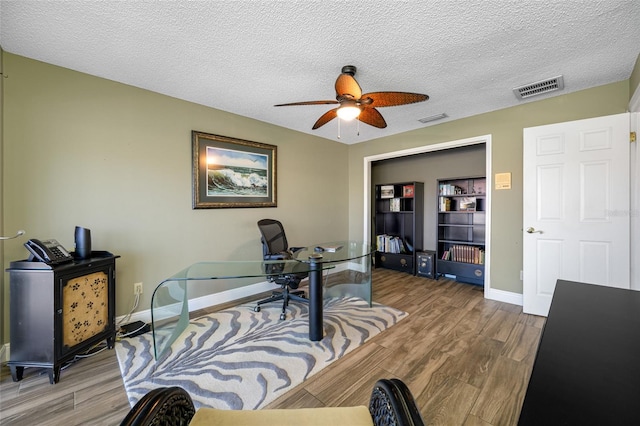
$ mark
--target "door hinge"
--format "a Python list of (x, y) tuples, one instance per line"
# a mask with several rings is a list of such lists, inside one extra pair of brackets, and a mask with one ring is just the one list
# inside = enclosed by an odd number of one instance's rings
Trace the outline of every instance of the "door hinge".
[(636, 142), (636, 132), (630, 132), (630, 142)]

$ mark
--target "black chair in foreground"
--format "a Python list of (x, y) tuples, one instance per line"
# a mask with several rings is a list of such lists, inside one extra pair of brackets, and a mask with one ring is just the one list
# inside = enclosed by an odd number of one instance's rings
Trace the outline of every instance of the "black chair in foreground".
[[(274, 273), (268, 276), (268, 280), (281, 286), (282, 291), (274, 291), (269, 298), (259, 301), (254, 309), (258, 313), (261, 305), (275, 301), (282, 300), (283, 302), (280, 318), (283, 321), (286, 317), (286, 309), (290, 300), (308, 303), (303, 291), (289, 291), (298, 289), (301, 281), (309, 275), (305, 273), (291, 274), (281, 274), (283, 265), (275, 263), (267, 265), (268, 270), (265, 272)], [(261, 240), (264, 260), (283, 260), (292, 259), (294, 252), (301, 249), (300, 247), (289, 247), (285, 232), (282, 224), (278, 220), (272, 219), (261, 219), (257, 224), (261, 234)]]
[(181, 387), (165, 387), (152, 390), (139, 401), (130, 411), (120, 426), (183, 425), (198, 426), (220, 424), (265, 425), (301, 425), (322, 423), (327, 425), (340, 424), (353, 426), (364, 425), (387, 426), (423, 426), (424, 422), (418, 409), (414, 398), (407, 386), (399, 379), (379, 379), (375, 385), (370, 397), (368, 409), (364, 406), (287, 409), (245, 410), (227, 410), (208, 408), (195, 409), (190, 395)]

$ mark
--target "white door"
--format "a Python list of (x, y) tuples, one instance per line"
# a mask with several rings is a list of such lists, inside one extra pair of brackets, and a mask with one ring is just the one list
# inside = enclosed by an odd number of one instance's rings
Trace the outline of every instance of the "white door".
[(627, 113), (616, 115), (524, 129), (524, 144), (523, 293), (523, 312), (533, 314), (547, 316), (557, 279), (563, 279), (607, 286), (626, 288), (630, 287), (629, 240), (630, 225), (629, 208), (630, 189), (629, 176), (629, 129), (630, 117)]

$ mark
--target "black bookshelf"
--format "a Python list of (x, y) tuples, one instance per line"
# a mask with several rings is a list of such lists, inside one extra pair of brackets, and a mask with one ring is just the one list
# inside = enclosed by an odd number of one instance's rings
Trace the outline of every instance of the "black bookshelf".
[(438, 180), (437, 227), (437, 249), (436, 272), (438, 276), (446, 275), (454, 277), (458, 281), (479, 285), (484, 285), (485, 232), (486, 224), (486, 177), (468, 177), (466, 178), (444, 179)]
[(376, 243), (375, 266), (402, 271), (416, 275), (416, 253), (421, 251), (423, 247), (424, 221), (424, 184), (420, 182), (404, 182), (398, 183), (376, 185), (375, 220), (375, 231)]

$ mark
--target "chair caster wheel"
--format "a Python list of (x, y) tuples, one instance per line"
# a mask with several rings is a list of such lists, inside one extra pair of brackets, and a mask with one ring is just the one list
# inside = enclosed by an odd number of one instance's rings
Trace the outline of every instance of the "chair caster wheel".
[(260, 306), (257, 306), (253, 308), (254, 312), (260, 312), (261, 309)]
[(285, 320), (286, 318), (286, 314), (284, 313), (283, 312), (280, 316), (280, 320)]

